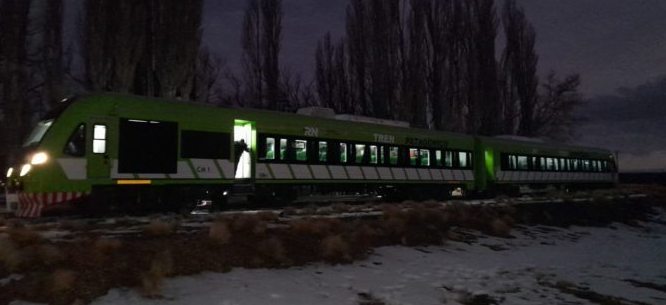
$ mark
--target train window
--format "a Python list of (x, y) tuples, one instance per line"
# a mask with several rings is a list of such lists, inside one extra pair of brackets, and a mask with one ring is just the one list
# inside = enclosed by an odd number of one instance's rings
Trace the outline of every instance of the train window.
[(517, 159), (517, 169), (520, 170), (526, 170), (529, 168), (528, 163), (528, 157), (526, 156), (518, 156)]
[(67, 155), (75, 157), (81, 157), (85, 156), (86, 147), (86, 131), (85, 124), (79, 124), (71, 135), (65, 147), (64, 152)]
[(178, 160), (178, 124), (175, 122), (163, 122), (136, 120), (122, 119), (120, 120), (118, 154), (119, 163), (118, 168), (119, 173), (144, 173), (148, 174), (167, 173), (176, 173)]
[(348, 161), (347, 155), (348, 157), (347, 148), (347, 144), (345, 143), (341, 143), (339, 144), (340, 150), (340, 162), (343, 163), (347, 163)]
[(512, 170), (516, 170), (517, 168), (517, 159), (515, 155), (508, 155), (508, 159), (509, 163), (508, 164), (508, 168)]
[(287, 143), (288, 143), (287, 139), (280, 139), (279, 148), (281, 149), (279, 150), (280, 156), (279, 155), (280, 160), (287, 160), (287, 150), (288, 146)]
[(447, 151), (445, 152), (445, 156), (444, 163), (445, 167), (449, 168), (453, 167), (453, 152), (451, 151)]
[(294, 140), (292, 146), (294, 150), (295, 160), (298, 161), (307, 161), (307, 140)]
[(386, 160), (386, 155), (385, 157), (386, 150), (385, 146), (380, 146), (379, 149), (380, 150), (379, 155), (379, 159), (378, 163), (381, 164), (385, 164)]
[(359, 164), (363, 163), (365, 155), (365, 144), (355, 144), (355, 161), (353, 161), (357, 164)]
[(443, 165), (442, 160), (442, 151), (440, 150), (436, 150), (435, 152), (435, 156), (436, 166), (441, 167)]
[(181, 158), (188, 158), (211, 159), (230, 159), (230, 151), (229, 147), (230, 141), (230, 135), (225, 133), (207, 132), (183, 130), (181, 133)]
[(328, 143), (325, 141), (319, 141), (318, 146), (318, 160), (321, 162), (327, 162), (328, 160), (328, 156), (327, 158), (328, 152)]
[(399, 148), (394, 146), (393, 146), (389, 148), (389, 161), (390, 165), (396, 165), (398, 164), (399, 156)]
[(102, 154), (106, 153), (106, 138), (107, 130), (106, 125), (101, 125), (95, 124), (93, 130), (93, 153), (98, 154)]
[(460, 168), (466, 168), (469, 166), (468, 153), (466, 152), (458, 152), (458, 155)]
[(410, 148), (409, 151), (409, 165), (414, 166), (418, 165), (418, 149), (414, 148)]
[(422, 149), (419, 151), (420, 161), (420, 165), (423, 166), (430, 166), (430, 150), (426, 149)]
[(275, 138), (269, 137), (265, 139), (265, 160), (275, 160), (275, 147), (276, 141), (275, 143)]
[(379, 151), (378, 146), (374, 145), (370, 145), (369, 147), (370, 157), (369, 162), (370, 160), (370, 164), (378, 164), (379, 160)]

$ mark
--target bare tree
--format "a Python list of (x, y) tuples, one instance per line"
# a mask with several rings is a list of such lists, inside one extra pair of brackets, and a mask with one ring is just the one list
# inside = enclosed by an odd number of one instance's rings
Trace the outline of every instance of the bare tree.
[(247, 96), (255, 107), (274, 109), (282, 108), (280, 104), (285, 100), (283, 94), (280, 90), (280, 72), (279, 57), (281, 49), (282, 27), (281, 23), (283, 14), (281, 0), (249, 0), (245, 11), (241, 41), (243, 50), (243, 65)]
[(53, 105), (65, 97), (65, 90), (63, 81), (66, 70), (64, 64), (63, 37), (63, 0), (47, 0), (42, 27), (42, 44), (41, 57), (43, 68), (44, 80), (43, 99), (47, 105)]
[(1, 0), (0, 5), (0, 40), (3, 44), (0, 44), (0, 105), (2, 105), (2, 111), (0, 118), (2, 125), (0, 144), (5, 148), (3, 159), (7, 160), (10, 164), (17, 161), (17, 154), (21, 145), (21, 141), (27, 132), (30, 114), (29, 104), (25, 99), (29, 84), (29, 78), (27, 65), (28, 55), (27, 49), (30, 1), (18, 0)]
[(159, 63), (154, 65), (155, 77), (159, 90), (159, 96), (170, 98), (178, 97), (189, 99), (193, 89), (200, 46), (201, 36), (202, 0), (192, 0), (188, 1), (155, 1), (154, 11), (148, 13), (153, 13), (154, 30), (151, 37), (154, 42), (154, 48), (150, 55), (154, 58), (154, 62)]
[(574, 134), (574, 124), (579, 121), (574, 115), (574, 110), (582, 104), (582, 97), (578, 90), (580, 85), (580, 78), (578, 74), (569, 75), (562, 80), (559, 79), (553, 71), (547, 77), (545, 82), (542, 86), (542, 92), (539, 96), (534, 108), (533, 127), (533, 135), (564, 141), (570, 139)]
[(126, 92), (130, 92), (134, 84), (137, 66), (144, 53), (145, 37), (146, 2), (140, 2), (129, 0), (87, 0), (84, 4), (84, 11), (82, 29), (82, 41), (85, 70), (85, 77), (88, 89), (95, 90)]
[(226, 62), (218, 56), (209, 52), (208, 48), (204, 48), (200, 52), (196, 68), (196, 74), (194, 82), (194, 87), (192, 95), (193, 100), (205, 103), (216, 103), (221, 99), (222, 91), (221, 93), (220, 83)]
[(515, 0), (506, 0), (503, 10), (502, 17), (506, 43), (501, 62), (504, 81), (503, 96), (504, 131), (508, 133), (514, 133), (516, 117), (519, 118), (518, 134), (526, 136), (535, 136), (537, 129), (533, 120), (535, 108), (537, 101), (537, 89), (539, 81), (537, 74), (538, 57), (535, 50), (535, 42), (536, 34), (534, 29), (527, 19), (522, 8), (518, 7)]

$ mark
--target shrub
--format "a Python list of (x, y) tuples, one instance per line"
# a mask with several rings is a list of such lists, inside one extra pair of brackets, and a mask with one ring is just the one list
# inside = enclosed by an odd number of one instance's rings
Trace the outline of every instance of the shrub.
[(22, 258), (20, 250), (18, 249), (16, 245), (12, 240), (5, 238), (0, 238), (0, 263), (4, 264), (5, 267), (11, 271), (15, 271), (19, 267), (22, 262)]
[(145, 297), (153, 298), (160, 297), (164, 279), (167, 276), (173, 272), (173, 259), (170, 252), (166, 251), (157, 254), (150, 263), (150, 269), (142, 275), (141, 279), (142, 287), (142, 292)]
[(351, 258), (350, 247), (347, 241), (346, 241), (339, 235), (335, 235), (333, 236), (329, 236), (322, 240), (321, 245), (322, 257), (328, 261), (334, 263), (351, 261), (352, 257)]
[(233, 220), (231, 226), (234, 232), (239, 233), (243, 235), (248, 234), (259, 236), (264, 235), (267, 229), (266, 222), (261, 219), (261, 217), (255, 214), (242, 214), (236, 216)]
[(490, 224), (490, 234), (493, 235), (502, 237), (506, 237), (510, 236), (511, 229), (511, 225), (504, 218), (500, 217), (501, 218), (495, 218)]
[(50, 288), (52, 293), (59, 294), (72, 291), (74, 290), (76, 281), (76, 273), (70, 270), (58, 269), (52, 274), (51, 279)]
[(161, 220), (152, 220), (149, 224), (145, 226), (143, 231), (145, 235), (156, 237), (163, 236), (167, 236), (173, 234), (175, 230), (175, 225), (165, 222)]
[(298, 235), (305, 235), (323, 237), (331, 234), (340, 230), (341, 223), (338, 219), (324, 218), (306, 218), (293, 221), (290, 224), (292, 232)]
[(271, 237), (271, 238), (263, 240), (257, 244), (257, 249), (260, 254), (266, 259), (271, 261), (282, 265), (291, 263), (286, 254), (286, 251), (282, 242), (279, 238)]
[(97, 240), (96, 240), (93, 246), (95, 251), (96, 252), (100, 254), (107, 255), (111, 254), (119, 250), (122, 245), (122, 241), (115, 239), (101, 238)]
[(209, 231), (209, 238), (216, 243), (222, 245), (227, 244), (231, 241), (232, 234), (227, 223), (223, 221), (216, 221), (211, 224)]
[(18, 227), (16, 228), (12, 228), (8, 231), (10, 239), (20, 247), (23, 247), (40, 243), (43, 240), (40, 234), (35, 231), (28, 228), (22, 227)]
[(41, 245), (35, 248), (35, 252), (38, 262), (43, 264), (47, 266), (52, 266), (56, 264), (65, 260), (65, 256), (59, 249), (54, 246), (50, 245)]

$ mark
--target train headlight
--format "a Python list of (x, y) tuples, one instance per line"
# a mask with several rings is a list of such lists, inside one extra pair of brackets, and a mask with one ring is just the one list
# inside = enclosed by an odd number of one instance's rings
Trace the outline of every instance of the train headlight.
[(30, 162), (31, 165), (39, 165), (43, 164), (47, 162), (49, 158), (48, 159), (48, 154), (47, 154), (44, 152), (38, 152), (33, 155)]
[(11, 167), (9, 168), (8, 169), (6, 175), (7, 178), (10, 178), (12, 176), (13, 172), (13, 168)]
[(29, 164), (24, 164), (21, 168), (20, 173), (19, 173), (21, 177), (22, 177), (28, 174), (32, 168), (33, 167)]

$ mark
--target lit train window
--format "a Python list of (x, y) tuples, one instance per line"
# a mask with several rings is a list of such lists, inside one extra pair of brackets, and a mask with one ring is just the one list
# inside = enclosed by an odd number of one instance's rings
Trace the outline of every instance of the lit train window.
[(430, 150), (425, 149), (421, 149), (419, 153), (420, 159), (420, 165), (423, 166), (430, 166)]
[(418, 149), (414, 148), (410, 148), (409, 151), (409, 155), (410, 165), (415, 166), (417, 165), (418, 159)]
[(375, 145), (371, 145), (370, 147), (369, 145), (370, 153), (370, 163), (373, 164), (378, 164), (379, 160), (379, 150), (377, 146)]
[(98, 154), (102, 154), (106, 153), (106, 126), (104, 125), (94, 125), (93, 132), (93, 153)]
[(319, 141), (318, 146), (318, 160), (321, 162), (327, 162), (327, 157), (328, 143), (325, 141)]
[(359, 164), (363, 162), (365, 154), (365, 145), (363, 144), (356, 144), (355, 147), (355, 163)]
[(385, 146), (380, 146), (379, 148), (380, 150), (379, 155), (379, 159), (378, 163), (381, 164), (385, 164), (386, 161), (385, 152), (386, 151)]
[(305, 140), (295, 140), (293, 143), (293, 147), (296, 159), (296, 161), (307, 161), (307, 141)]
[(509, 162), (509, 169), (513, 170), (517, 169), (517, 159), (515, 155), (510, 155), (508, 156)]
[(287, 139), (280, 139), (280, 160), (286, 160), (287, 158)]
[(453, 168), (453, 152), (451, 151), (446, 151), (445, 154), (445, 167), (451, 168), (452, 166)]
[(468, 153), (464, 152), (459, 152), (459, 163), (461, 168), (467, 168), (469, 163), (468, 157)]
[(266, 138), (266, 150), (265, 159), (268, 160), (275, 160), (275, 138), (269, 138)]
[(442, 166), (442, 154), (441, 150), (436, 150), (435, 155), (436, 162), (436, 166)]
[(340, 143), (340, 162), (343, 163), (347, 163), (348, 159), (347, 158), (348, 154), (347, 153), (347, 144), (345, 143)]
[(528, 168), (528, 157), (526, 156), (518, 156), (517, 159), (517, 169), (520, 170), (527, 170)]
[(390, 147), (389, 150), (389, 161), (390, 165), (396, 165), (398, 164), (399, 154), (399, 148), (397, 147)]

